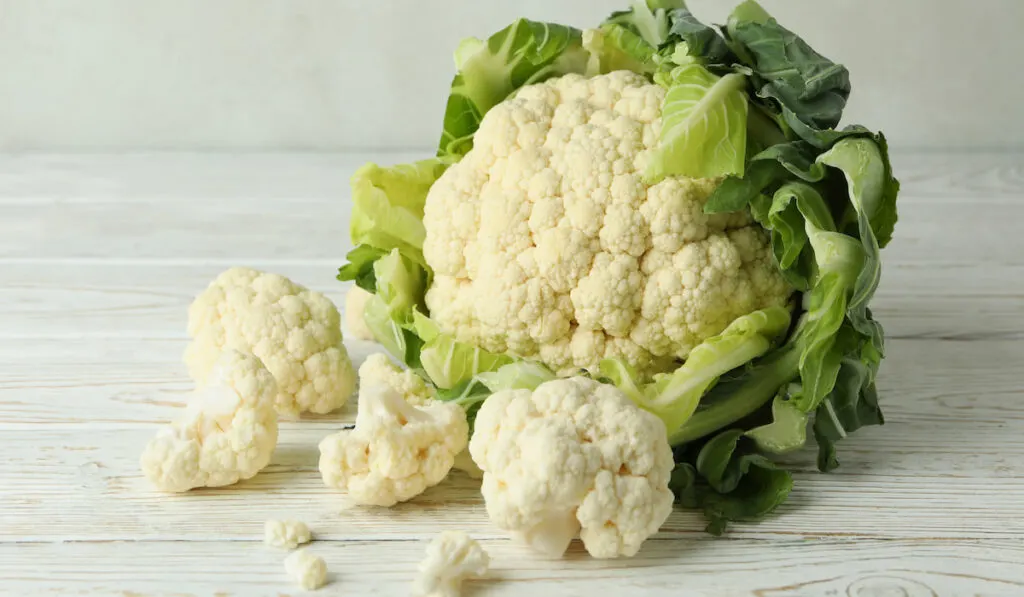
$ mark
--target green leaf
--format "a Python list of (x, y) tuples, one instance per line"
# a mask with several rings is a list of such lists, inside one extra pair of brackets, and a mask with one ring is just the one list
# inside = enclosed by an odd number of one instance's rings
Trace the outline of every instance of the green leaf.
[(787, 397), (787, 393), (798, 394), (798, 389), (796, 392), (787, 387), (774, 400), (772, 404), (772, 422), (749, 430), (745, 433), (746, 437), (750, 438), (760, 450), (777, 454), (789, 452), (803, 447), (806, 442), (809, 418), (808, 414), (796, 407)]
[(752, 441), (745, 439), (743, 429), (730, 429), (720, 433), (704, 444), (697, 454), (693, 464), (685, 461), (676, 466), (670, 481), (670, 487), (684, 507), (701, 508), (709, 522), (707, 531), (718, 536), (725, 530), (728, 522), (759, 520), (771, 513), (787, 498), (792, 488), (791, 474), (755, 451)]
[(533, 390), (543, 383), (556, 379), (556, 375), (552, 371), (542, 364), (530, 361), (517, 361), (500, 367), (496, 370), (479, 373), (476, 377), (492, 392), (510, 389), (526, 389)]
[(368, 300), (364, 310), (364, 320), (377, 342), (381, 344), (389, 354), (414, 369), (419, 366), (419, 357), (422, 340), (412, 332), (404, 328), (392, 317), (388, 306), (378, 294)]
[[(353, 205), (350, 226), (351, 241), (355, 245), (365, 245), (379, 250), (383, 253), (397, 248), (406, 256), (425, 266), (422, 249), (425, 232), (422, 222), (425, 199), (430, 188), (450, 164), (447, 160), (429, 159), (409, 164), (405, 164), (384, 168), (372, 163), (363, 166), (352, 176), (351, 185)], [(357, 255), (364, 259), (359, 265), (360, 272), (365, 266), (365, 253)]]
[(712, 28), (699, 21), (686, 7), (682, 6), (670, 10), (668, 17), (669, 22), (668, 41), (682, 40), (686, 53), (692, 57), (699, 58), (702, 63), (708, 65), (723, 65), (732, 62), (731, 52), (723, 38)]
[(346, 254), (347, 263), (340, 268), (336, 279), (343, 281), (355, 281), (356, 285), (370, 293), (376, 293), (376, 280), (373, 267), (375, 261), (387, 253), (383, 250), (367, 245), (359, 245)]
[(604, 359), (599, 364), (599, 371), (602, 377), (615, 385), (641, 407), (657, 415), (664, 421), (670, 437), (693, 415), (706, 391), (716, 383), (722, 375), (745, 365), (768, 351), (774, 341), (782, 336), (790, 326), (790, 315), (786, 308), (780, 306), (757, 311), (738, 318), (719, 334), (707, 339), (692, 350), (684, 363), (673, 372), (656, 375), (651, 383), (641, 384), (635, 371), (621, 359)]
[(390, 317), (403, 327), (409, 327), (413, 322), (414, 310), (422, 306), (426, 288), (426, 270), (403, 255), (397, 248), (389, 253), (375, 262), (373, 267), (376, 284), (376, 293), (386, 306)]
[(453, 79), (444, 117), (443, 131), (439, 144), (438, 155), (458, 158), (468, 153), (472, 146), (472, 138), (487, 111), (505, 99), (522, 86), (543, 81), (548, 78), (573, 73), (585, 73), (590, 55), (582, 46), (581, 31), (570, 27), (519, 19), (484, 41), (471, 38), (462, 42), (455, 54), (457, 73)]
[(441, 333), (423, 345), (419, 358), (422, 367), (429, 377), (438, 388), (451, 389), (483, 372), (494, 371), (514, 360), (510, 356), (495, 354), (478, 347), (457, 341), (449, 335)]
[(584, 30), (582, 34), (582, 45), (590, 54), (586, 75), (592, 76), (620, 70), (627, 70), (640, 73), (653, 73), (657, 67), (654, 61), (655, 49), (637, 34), (618, 24), (606, 23), (595, 29)]
[(634, 0), (628, 10), (615, 12), (606, 19), (605, 24), (616, 24), (639, 37), (653, 49), (657, 49), (668, 40), (669, 35), (672, 24), (670, 17), (671, 12), (678, 10), (685, 10), (685, 3), (681, 0), (649, 0), (645, 2), (640, 0)]
[(748, 105), (745, 92), (746, 81), (742, 75), (734, 74), (718, 77), (699, 64), (691, 64), (674, 68), (670, 73), (660, 73), (656, 80), (668, 88), (662, 107), (663, 122), (658, 146), (645, 170), (645, 178), (657, 180), (669, 175), (679, 175), (697, 178), (709, 178), (733, 174), (742, 175), (746, 156), (746, 122)]
[(835, 443), (863, 426), (884, 424), (884, 418), (879, 407), (877, 392), (873, 379), (874, 373), (871, 363), (857, 358), (846, 358), (842, 362), (834, 389), (815, 411), (815, 418), (813, 427), (815, 439), (819, 447), (818, 466), (823, 472), (832, 470), (839, 466), (836, 456)]
[(838, 125), (851, 90), (849, 74), (846, 68), (831, 61), (814, 50), (800, 37), (783, 27), (754, 1), (748, 0), (737, 7), (728, 20), (726, 31), (732, 50), (754, 71), (754, 83), (758, 96), (773, 100), (781, 107), (786, 122), (792, 126), (796, 124), (814, 130), (831, 129)]

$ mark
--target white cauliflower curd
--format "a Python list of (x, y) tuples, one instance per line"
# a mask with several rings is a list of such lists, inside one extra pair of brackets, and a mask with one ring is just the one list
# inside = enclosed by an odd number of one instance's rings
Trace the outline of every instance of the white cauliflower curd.
[(371, 341), (375, 339), (372, 331), (366, 323), (364, 319), (364, 313), (368, 302), (372, 299), (374, 295), (357, 286), (353, 285), (346, 294), (345, 301), (344, 317), (345, 325), (350, 335), (355, 338), (362, 340)]
[[(360, 369), (360, 390), (355, 428), (330, 435), (321, 441), (319, 468), (326, 485), (346, 490), (355, 502), (366, 505), (389, 506), (411, 499), (444, 479), (453, 466), (457, 454), (466, 448), (468, 437), (468, 425), (465, 413), (460, 405), (430, 400), (418, 392), (427, 390), (410, 371), (401, 372), (382, 355), (369, 358)], [(413, 406), (406, 399), (418, 400), (421, 406)]]
[(590, 555), (601, 559), (635, 555), (644, 541), (658, 530), (672, 511), (673, 494), (667, 487), (674, 464), (663, 422), (656, 416), (639, 408), (618, 389), (582, 376), (545, 382), (533, 390), (504, 390), (491, 395), (478, 412), (469, 452), (484, 472), (482, 491), (491, 522), (541, 552), (560, 557), (578, 533)]
[(414, 597), (459, 597), (463, 581), (471, 578), (481, 578), (485, 576), (489, 567), (490, 559), (488, 554), (477, 541), (461, 531), (443, 531), (428, 546), (425, 559), (417, 566), (419, 571), (413, 591)]
[(706, 215), (702, 207), (719, 180), (671, 176), (649, 186), (641, 175), (659, 139), (664, 88), (633, 72), (619, 71), (591, 78), (571, 74), (519, 89), (514, 97), (489, 109), (475, 135), (473, 149), (434, 183), (425, 201), (423, 255), (435, 274), (425, 299), (431, 316), (445, 333), (490, 351), (539, 360), (561, 373), (580, 367), (593, 370), (602, 358), (621, 358), (642, 372), (658, 368), (666, 359), (685, 358), (694, 346), (720, 332), (736, 318), (756, 310), (785, 303), (792, 291), (773, 261), (767, 234), (744, 213)]
[(193, 339), (185, 352), (185, 361), (193, 378), (202, 383), (206, 380), (219, 353), (227, 348), (250, 352), (260, 358), (276, 379), (280, 392), (276, 402), (277, 411), (284, 416), (294, 416), (300, 412), (327, 413), (342, 407), (355, 389), (355, 373), (342, 339), (339, 311), (327, 297), (293, 282), (283, 276), (240, 267), (224, 271), (195, 300), (189, 308), (188, 332)]
[(253, 477), (268, 464), (275, 449), (278, 435), (278, 420), (274, 406), (278, 388), (272, 375), (255, 356), (230, 350), (223, 352), (206, 378), (206, 384), (197, 389), (190, 399), (183, 419), (160, 430), (145, 448), (140, 460), (141, 469), (147, 478), (160, 489), (171, 492), (183, 492), (198, 487), (216, 487), (228, 485)]

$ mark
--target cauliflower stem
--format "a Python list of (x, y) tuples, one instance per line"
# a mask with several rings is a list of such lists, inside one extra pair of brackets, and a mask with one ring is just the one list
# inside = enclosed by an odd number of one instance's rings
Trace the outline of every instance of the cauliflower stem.
[[(742, 1), (723, 26), (705, 26), (678, 0), (639, 0), (588, 30), (520, 19), (485, 40), (470, 38), (459, 45), (436, 157), (400, 166), (365, 165), (352, 178), (351, 250), (337, 277), (368, 291), (362, 322), (381, 345), (424, 383), (425, 393), (466, 411), (483, 472), (489, 510), (511, 532), (554, 553), (577, 531), (562, 502), (517, 514), (507, 501), (534, 489), (506, 459), (517, 457), (487, 448), (478, 428), (501, 428), (504, 407), (526, 409), (570, 379), (578, 396), (605, 396), (590, 381), (625, 398), (663, 426), (675, 463), (671, 486), (679, 503), (703, 510), (717, 533), (730, 521), (762, 518), (787, 497), (793, 480), (772, 458), (804, 445), (811, 430), (822, 472), (838, 467), (836, 444), (861, 426), (883, 424), (875, 380), (884, 355), (884, 332), (869, 308), (881, 276), (881, 251), (893, 238), (899, 183), (893, 175), (885, 136), (858, 124), (838, 129), (851, 88), (848, 70), (821, 55), (752, 0)], [(574, 440), (538, 424), (535, 438), (520, 428), (503, 440), (524, 453), (536, 442), (576, 451)], [(341, 439), (328, 461), (338, 484), (347, 484), (358, 450), (344, 451)], [(650, 527), (642, 537), (591, 549), (602, 557), (635, 553)], [(420, 410), (382, 397), (387, 416), (419, 421)], [(587, 519), (580, 537), (598, 547), (599, 523)], [(573, 481), (598, 492), (606, 490), (598, 477)], [(488, 477), (507, 482), (509, 489), (488, 488)], [(377, 475), (371, 467), (352, 478)]]

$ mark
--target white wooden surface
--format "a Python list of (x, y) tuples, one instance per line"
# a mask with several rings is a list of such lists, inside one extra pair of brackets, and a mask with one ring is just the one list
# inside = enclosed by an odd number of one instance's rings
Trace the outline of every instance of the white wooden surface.
[[(282, 553), (261, 546), (262, 523), (269, 516), (289, 516), (307, 520), (317, 537), (310, 549), (326, 558), (333, 578), (323, 595), (405, 595), (426, 542), (442, 528), (461, 528), (482, 539), (494, 558), (494, 577), (472, 585), (466, 595), (629, 595), (871, 596), (1024, 595), (1024, 233), (1024, 155), (897, 155), (895, 164), (904, 184), (897, 238), (890, 247), (875, 310), (891, 337), (880, 380), (887, 425), (862, 430), (840, 445), (841, 469), (827, 476), (815, 472), (811, 449), (790, 458), (796, 477), (795, 493), (779, 513), (761, 524), (738, 525), (724, 538), (707, 537), (696, 514), (678, 511), (634, 560), (592, 561), (576, 544), (563, 561), (544, 561), (506, 540), (489, 525), (474, 482), (459, 474), (410, 503), (388, 510), (352, 508), (343, 496), (323, 488), (316, 469), (318, 440), (352, 412), (286, 423), (271, 467), (253, 479), (233, 487), (169, 496), (156, 493), (138, 473), (137, 454), (156, 426), (177, 414), (190, 383), (181, 362), (186, 307), (193, 295), (224, 267), (245, 264), (281, 272), (341, 300), (345, 288), (332, 277), (346, 250), (347, 177), (364, 157), (295, 155), (209, 156), (160, 154), (136, 156), (31, 156), (0, 159), (0, 595), (293, 595), (299, 593), (283, 572)], [(359, 361), (373, 346), (350, 341), (350, 351)], [(368, 156), (391, 163), (411, 156)]]
[[(0, 150), (300, 150), (333, 150), (409, 148), (436, 144), (453, 71), (453, 51), (464, 36), (486, 37), (522, 17), (590, 28), (633, 2), (625, 0), (0, 0)], [(1015, 0), (761, 0), (766, 8), (823, 54), (850, 67), (854, 90), (845, 114), (848, 123), (860, 122), (885, 131), (893, 147), (1024, 148), (1024, 120), (1015, 116), (1024, 101), (1024, 87), (1017, 76), (1024, 40), (1019, 31), (1024, 18), (1024, 2)], [(705, 22), (722, 24), (739, 0), (688, 0), (689, 7)]]

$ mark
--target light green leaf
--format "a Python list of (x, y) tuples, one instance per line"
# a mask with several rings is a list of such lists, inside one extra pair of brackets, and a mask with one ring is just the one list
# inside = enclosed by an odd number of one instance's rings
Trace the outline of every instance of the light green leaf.
[(475, 377), (492, 392), (496, 392), (509, 389), (526, 389), (533, 390), (543, 383), (556, 379), (556, 375), (549, 369), (542, 364), (530, 361), (517, 361), (500, 367), (495, 371), (480, 373)]
[(570, 73), (585, 73), (590, 55), (582, 46), (581, 32), (571, 27), (520, 19), (483, 41), (473, 38), (462, 41), (455, 54), (455, 61), (458, 72), (453, 79), (444, 117), (443, 131), (437, 155), (458, 158), (466, 154), (472, 147), (472, 139), (484, 115), (494, 106), (504, 100), (520, 87)]
[(744, 76), (734, 73), (718, 78), (698, 63), (675, 67), (670, 73), (659, 73), (655, 80), (668, 88), (662, 107), (663, 123), (658, 146), (646, 168), (645, 175), (649, 180), (658, 180), (669, 175), (679, 175), (697, 178), (709, 178), (728, 175), (743, 175), (746, 155), (746, 127), (748, 104), (745, 92), (746, 81)]
[(403, 254), (423, 265), (422, 246), (425, 235), (422, 219), (425, 200), (429, 189), (447, 168), (450, 161), (435, 158), (384, 168), (372, 163), (365, 164), (350, 178), (353, 204), (350, 226), (350, 236), (354, 245), (366, 245), (386, 252), (399, 248)]
[(621, 360), (605, 359), (599, 365), (600, 374), (618, 387), (640, 406), (658, 415), (665, 423), (670, 436), (685, 423), (695, 411), (704, 393), (723, 375), (766, 353), (772, 346), (773, 341), (785, 333), (790, 323), (789, 311), (783, 307), (772, 307), (737, 318), (721, 333), (708, 339), (693, 349), (683, 364), (673, 372), (657, 375), (651, 383), (641, 385), (634, 370)]
[(425, 341), (419, 355), (420, 365), (436, 386), (442, 389), (451, 389), (469, 381), (480, 373), (494, 371), (505, 365), (513, 362), (512, 357), (492, 353), (476, 346), (459, 342), (449, 335), (439, 331), (430, 319), (420, 315), (415, 325), (416, 329), (427, 333), (430, 339)]
[(806, 442), (809, 415), (797, 407), (783, 395), (775, 397), (772, 406), (772, 413), (773, 419), (771, 423), (748, 430), (745, 435), (754, 441), (759, 449), (768, 452), (780, 454), (801, 448)]
[(389, 316), (402, 326), (407, 327), (413, 323), (414, 309), (421, 306), (426, 287), (426, 272), (422, 267), (408, 259), (397, 249), (393, 249), (390, 253), (379, 259), (373, 265), (377, 294), (387, 307)]

